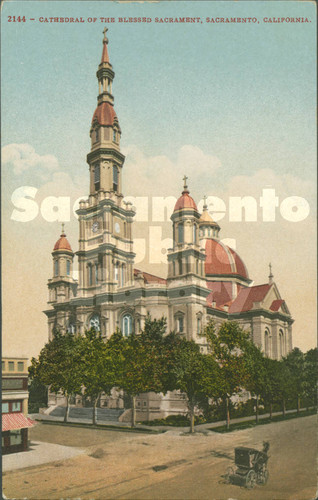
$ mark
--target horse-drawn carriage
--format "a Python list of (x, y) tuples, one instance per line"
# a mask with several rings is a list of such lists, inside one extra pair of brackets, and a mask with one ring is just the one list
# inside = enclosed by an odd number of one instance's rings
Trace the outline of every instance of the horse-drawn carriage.
[(226, 483), (236, 484), (250, 489), (254, 488), (255, 484), (265, 485), (267, 483), (269, 475), (267, 468), (269, 444), (268, 442), (263, 442), (263, 450), (260, 451), (256, 449), (245, 447), (239, 447), (235, 448), (235, 464), (237, 468), (229, 467), (225, 476)]

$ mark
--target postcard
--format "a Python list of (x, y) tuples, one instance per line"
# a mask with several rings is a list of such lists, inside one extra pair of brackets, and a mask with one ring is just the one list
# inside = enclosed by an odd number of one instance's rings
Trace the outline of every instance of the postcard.
[[(198, 336), (211, 319), (219, 326), (225, 321), (237, 321), (268, 358), (281, 360), (297, 347), (304, 355), (316, 347), (316, 49), (316, 12), (314, 2), (154, 1), (26, 1), (5, 1), (2, 7), (2, 330), (3, 377), (18, 377), (40, 353), (55, 331), (83, 334), (94, 326), (106, 341), (118, 328), (125, 335), (142, 332), (148, 314), (155, 320), (165, 316), (168, 330), (199, 343), (202, 354), (208, 352), (206, 341)], [(75, 428), (62, 430), (41, 422), (29, 429), (29, 440), (48, 445), (57, 461), (47, 463), (45, 457), (29, 461), (30, 451), (8, 454), (3, 480), (6, 498), (272, 498), (314, 499), (313, 415), (227, 434), (215, 434), (207, 424), (195, 443), (172, 429), (163, 434), (132, 434)], [(269, 481), (252, 491), (242, 486), (221, 481), (236, 447), (261, 449), (263, 440), (270, 442)], [(137, 421), (161, 419), (184, 412), (180, 396), (137, 397)], [(129, 410), (112, 395), (99, 404), (122, 413)], [(56, 409), (65, 405), (64, 399), (50, 395), (49, 404)], [(71, 406), (79, 410), (85, 406), (81, 398), (73, 398)], [(7, 412), (17, 411), (12, 401), (20, 400), (15, 392)], [(24, 440), (12, 435), (13, 447)], [(26, 406), (18, 409), (27, 415)], [(5, 432), (17, 432), (10, 427)]]

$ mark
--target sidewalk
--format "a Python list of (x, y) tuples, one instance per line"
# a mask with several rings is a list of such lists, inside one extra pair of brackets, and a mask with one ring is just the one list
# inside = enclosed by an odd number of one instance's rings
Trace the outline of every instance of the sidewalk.
[[(168, 431), (185, 432), (189, 427), (182, 427), (159, 425), (151, 425), (141, 424), (137, 422), (136, 429), (141, 430), (157, 432), (164, 432)], [(124, 428), (131, 429), (130, 423), (128, 422), (108, 421), (107, 423), (97, 421), (97, 427), (106, 428), (109, 426), (109, 429), (118, 427), (118, 430)], [(195, 425), (195, 431), (198, 432), (207, 431), (216, 427), (219, 427), (226, 424), (226, 419), (221, 421), (213, 422)], [(60, 417), (42, 414), (29, 414), (30, 418), (40, 421), (47, 421), (64, 422), (64, 417)], [(69, 417), (68, 423), (73, 423), (87, 425), (92, 425), (92, 420), (83, 418), (73, 418)], [(244, 417), (231, 419), (230, 424), (250, 421), (255, 421), (255, 415)], [(271, 415), (268, 413), (266, 414), (259, 415), (259, 420), (268, 418)], [(272, 416), (274, 417), (282, 414), (282, 412), (273, 412)], [(286, 414), (295, 413), (297, 410), (286, 410)], [(303, 407), (300, 412), (307, 411)]]
[(71, 458), (80, 454), (83, 454), (85, 450), (82, 449), (54, 444), (35, 441), (31, 441), (28, 451), (9, 454), (2, 457), (2, 471), (6, 472), (23, 468), (30, 467), (47, 463)]

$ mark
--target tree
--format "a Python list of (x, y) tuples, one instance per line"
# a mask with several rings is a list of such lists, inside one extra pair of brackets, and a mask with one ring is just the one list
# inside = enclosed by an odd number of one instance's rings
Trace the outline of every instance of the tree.
[(247, 340), (245, 345), (244, 352), (244, 356), (246, 375), (245, 387), (251, 394), (255, 396), (256, 404), (256, 409), (255, 413), (256, 423), (258, 423), (259, 419), (259, 400), (260, 396), (264, 396), (266, 391), (266, 368), (265, 359), (263, 354), (260, 348), (254, 344), (251, 340)]
[(263, 397), (265, 402), (269, 404), (270, 419), (272, 419), (272, 415), (273, 405), (274, 401), (278, 398), (279, 393), (280, 379), (280, 373), (279, 375), (280, 367), (280, 362), (276, 360), (270, 358), (264, 357), (264, 382)]
[(293, 397), (293, 385), (292, 374), (288, 366), (284, 361), (285, 360), (281, 360), (277, 362), (275, 375), (276, 379), (275, 387), (276, 391), (276, 394), (282, 405), (282, 411), (284, 418), (286, 413), (286, 401), (292, 397)]
[(105, 343), (102, 338), (100, 332), (96, 332), (93, 328), (85, 332), (85, 336), (80, 338), (80, 348), (82, 369), (81, 370), (81, 380), (83, 387), (84, 394), (90, 397), (93, 404), (93, 411), (92, 422), (95, 426), (97, 422), (97, 407), (100, 397), (103, 392), (109, 395), (112, 389), (116, 384), (119, 369), (119, 352), (112, 347), (116, 344), (111, 339)]
[(304, 394), (305, 374), (305, 357), (299, 348), (295, 347), (283, 360), (289, 370), (292, 385), (294, 393), (297, 399), (297, 414), (300, 410), (300, 402), (301, 398)]
[[(304, 391), (307, 401), (311, 401), (317, 407), (317, 384), (318, 362), (318, 349), (314, 348), (305, 353), (304, 368)], [(308, 402), (307, 405), (308, 408)]]
[(210, 354), (217, 362), (219, 366), (218, 380), (219, 384), (219, 393), (226, 405), (226, 420), (227, 430), (230, 426), (230, 413), (229, 409), (230, 403), (230, 398), (242, 388), (246, 385), (247, 375), (246, 366), (244, 354), (249, 337), (249, 333), (243, 330), (236, 321), (231, 321), (223, 322), (217, 333), (213, 321), (210, 321), (204, 332), (208, 342), (210, 350)]
[(81, 392), (82, 377), (81, 368), (82, 370), (80, 344), (80, 337), (68, 332), (64, 335), (57, 331), (55, 331), (51, 340), (43, 347), (38, 358), (32, 358), (29, 373), (31, 379), (36, 379), (45, 385), (50, 386), (50, 390), (54, 392), (61, 391), (67, 400), (67, 406), (64, 421), (68, 421), (70, 398), (72, 394)]
[(144, 330), (138, 335), (133, 334), (126, 338), (121, 338), (120, 342), (122, 357), (121, 367), (118, 384), (132, 399), (132, 420), (131, 424), (134, 428), (136, 421), (136, 396), (142, 393), (149, 392), (166, 392), (169, 388), (169, 376), (167, 366), (165, 362), (167, 354), (165, 350), (165, 345), (164, 334), (166, 330), (166, 320), (162, 318), (158, 320), (151, 320), (150, 316), (146, 317)]
[(187, 398), (187, 403), (190, 420), (190, 432), (194, 433), (194, 413), (196, 405), (200, 404), (201, 400), (212, 393), (215, 394), (215, 387), (213, 384), (215, 379), (214, 375), (217, 369), (215, 361), (211, 357), (201, 353), (199, 345), (194, 342), (179, 337), (175, 339), (174, 351), (172, 352), (173, 366), (171, 372), (173, 380), (172, 384), (175, 388), (186, 394)]
[(29, 394), (28, 405), (28, 413), (37, 413), (41, 407), (47, 407), (48, 401), (48, 387), (42, 383), (36, 378), (33, 378), (29, 383), (28, 390)]

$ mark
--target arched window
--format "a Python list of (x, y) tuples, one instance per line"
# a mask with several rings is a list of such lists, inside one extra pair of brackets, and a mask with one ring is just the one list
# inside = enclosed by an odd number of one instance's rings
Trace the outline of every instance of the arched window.
[(113, 169), (113, 190), (117, 192), (118, 188), (118, 170), (116, 166), (114, 164)]
[(285, 355), (284, 342), (284, 335), (282, 330), (280, 330), (279, 333), (279, 343), (278, 347), (279, 351), (279, 359)]
[(70, 272), (71, 264), (69, 260), (68, 259), (66, 263), (67, 271), (67, 276), (71, 275), (70, 274)]
[(269, 357), (270, 357), (271, 353), (271, 338), (269, 330), (266, 328), (264, 336), (264, 347), (265, 355)]
[(124, 264), (122, 264), (121, 269), (121, 286), (124, 286), (125, 282), (125, 268)]
[(114, 272), (114, 280), (117, 281), (118, 281), (119, 275), (119, 266), (118, 262), (115, 263)]
[(96, 164), (94, 168), (94, 182), (95, 190), (99, 190), (100, 188), (100, 165), (98, 164)]
[(67, 330), (70, 333), (75, 334), (76, 332), (76, 328), (75, 317), (74, 319), (73, 317), (69, 319)]
[(97, 128), (95, 131), (95, 141), (98, 141), (99, 139), (99, 131)]
[(201, 334), (202, 324), (201, 316), (197, 316), (197, 334), (199, 335)]
[(58, 276), (59, 268), (58, 260), (55, 260), (54, 263), (54, 275), (57, 276)]
[(184, 317), (185, 316), (181, 315), (176, 318), (177, 320), (177, 332), (179, 333), (183, 333), (184, 331)]
[(179, 223), (178, 228), (178, 243), (183, 243), (184, 241), (184, 227), (183, 223)]
[(93, 283), (92, 265), (90, 264), (88, 264), (88, 283), (90, 287)]
[(122, 319), (122, 331), (124, 336), (127, 337), (133, 333), (133, 320), (132, 316), (128, 313), (125, 313)]
[(209, 226), (208, 231), (208, 235), (210, 238), (211, 234), (211, 229)]
[(181, 275), (183, 271), (182, 260), (182, 258), (180, 257), (178, 258), (179, 274)]
[(190, 266), (188, 256), (186, 256), (185, 261), (185, 272), (188, 272), (186, 273), (190, 272)]
[(173, 275), (174, 277), (176, 273), (175, 266), (175, 261), (173, 261)]
[(196, 274), (199, 274), (199, 261), (200, 260), (196, 259)]
[(197, 228), (196, 224), (194, 224), (193, 229), (193, 243), (195, 244), (197, 240)]
[(96, 331), (100, 331), (100, 318), (98, 314), (94, 314), (90, 319), (89, 324), (90, 328), (94, 328)]
[(116, 131), (114, 128), (113, 133), (113, 141), (116, 142)]
[(95, 282), (97, 285), (98, 281), (98, 265), (96, 262), (95, 267)]

